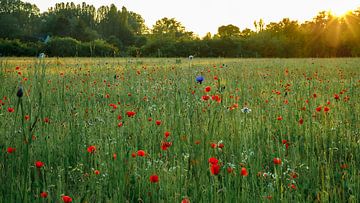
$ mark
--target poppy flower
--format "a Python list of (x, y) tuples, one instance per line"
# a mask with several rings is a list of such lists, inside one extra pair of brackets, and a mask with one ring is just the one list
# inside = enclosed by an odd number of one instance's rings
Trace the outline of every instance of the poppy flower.
[(220, 171), (220, 166), (217, 164), (213, 164), (212, 166), (211, 164), (210, 170), (211, 174), (216, 175), (218, 175)]
[(132, 117), (135, 116), (136, 112), (132, 111), (129, 111), (126, 113), (128, 117)]
[(334, 99), (339, 100), (340, 98), (341, 97), (337, 94), (334, 94)]
[(206, 86), (208, 87), (205, 87), (205, 92), (210, 92), (211, 91), (211, 87), (210, 86)]
[(47, 117), (45, 117), (44, 120), (45, 123), (49, 123), (50, 121), (51, 120)]
[(330, 111), (330, 108), (326, 106), (324, 108), (324, 112), (326, 112), (326, 113)]
[(36, 167), (38, 168), (42, 168), (44, 165), (44, 163), (40, 161), (36, 161), (35, 164)]
[(132, 153), (131, 155), (134, 159), (136, 157), (136, 153)]
[(119, 122), (118, 125), (118, 127), (122, 127), (123, 126), (123, 122)]
[(41, 192), (40, 195), (41, 198), (47, 198), (48, 194), (47, 192)]
[(11, 147), (8, 147), (7, 149), (7, 153), (11, 154), (12, 153), (16, 151), (16, 149)]
[(217, 144), (216, 143), (212, 143), (210, 144), (211, 148), (216, 148), (217, 146)]
[(210, 157), (212, 158), (209, 158), (208, 162), (210, 163), (208, 164), (215, 165), (213, 164), (218, 164), (218, 159), (214, 157)]
[(275, 158), (274, 157), (273, 162), (275, 165), (280, 165), (282, 162), (280, 158)]
[(94, 153), (96, 151), (96, 147), (93, 145), (92, 145), (88, 147), (87, 150), (89, 153)]
[(115, 152), (113, 155), (113, 159), (116, 160), (117, 158), (117, 154)]
[(14, 112), (14, 108), (9, 107), (8, 109), (7, 109), (9, 113), (13, 113)]
[(228, 167), (227, 170), (228, 173), (232, 173), (234, 169), (232, 167)]
[(25, 115), (24, 118), (27, 122), (30, 118), (30, 116), (29, 115)]
[(248, 176), (248, 172), (246, 168), (244, 167), (242, 167), (241, 171), (240, 175), (241, 173), (241, 176), (246, 176), (244, 177)]
[(144, 150), (138, 150), (137, 153), (137, 155), (142, 157), (146, 155), (144, 154), (146, 154)]
[(303, 118), (300, 118), (298, 122), (299, 122), (300, 125), (302, 125), (304, 121)]
[(160, 120), (156, 120), (155, 124), (156, 122), (156, 125), (160, 126), (158, 125), (161, 125), (161, 121)]
[(151, 178), (149, 178), (151, 183), (155, 183), (159, 182), (159, 178), (158, 175), (154, 174), (149, 177)]
[(204, 77), (202, 76), (197, 76), (196, 78), (196, 82), (200, 84), (202, 84), (203, 80), (204, 82)]
[(64, 203), (68, 203), (72, 202), (72, 198), (68, 196), (62, 196), (62, 199)]
[(279, 121), (283, 120), (284, 119), (280, 116), (278, 116), (277, 119)]
[(165, 138), (168, 138), (170, 136), (170, 132), (166, 131), (164, 134)]
[(190, 200), (186, 197), (182, 199), (181, 203), (190, 203)]
[(100, 173), (100, 171), (99, 170), (95, 170), (94, 173), (95, 175), (99, 175)]
[(224, 149), (224, 145), (225, 144), (222, 143), (218, 144), (218, 148), (222, 149), (223, 147)]
[(162, 150), (168, 150), (166, 149), (170, 147), (171, 145), (172, 147), (172, 142), (163, 142), (161, 146)]
[(206, 101), (210, 99), (210, 96), (208, 95), (203, 95), (202, 98), (202, 100)]
[(322, 109), (321, 105), (320, 107), (319, 105), (316, 109), (317, 112), (320, 112)]

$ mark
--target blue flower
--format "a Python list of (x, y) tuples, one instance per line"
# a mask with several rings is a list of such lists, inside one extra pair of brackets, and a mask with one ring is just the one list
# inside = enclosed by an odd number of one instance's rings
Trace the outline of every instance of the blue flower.
[(202, 76), (197, 76), (196, 79), (197, 82), (201, 84), (202, 84), (202, 83), (204, 79), (204, 77)]

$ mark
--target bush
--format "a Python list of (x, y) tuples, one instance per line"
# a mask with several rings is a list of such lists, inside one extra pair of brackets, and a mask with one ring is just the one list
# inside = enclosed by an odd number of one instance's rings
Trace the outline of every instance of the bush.
[(12, 40), (4, 39), (0, 39), (0, 56), (37, 56), (38, 54), (42, 49), (42, 43), (38, 42), (30, 42), (26, 43), (21, 41), (17, 39)]

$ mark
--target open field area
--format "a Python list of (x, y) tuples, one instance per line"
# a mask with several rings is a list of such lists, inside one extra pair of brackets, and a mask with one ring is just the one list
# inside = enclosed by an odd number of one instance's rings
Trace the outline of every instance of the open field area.
[(0, 58), (0, 202), (204, 202), (359, 202), (360, 195), (360, 58), (318, 59), (225, 59), (221, 58), (195, 59), (180, 58)]

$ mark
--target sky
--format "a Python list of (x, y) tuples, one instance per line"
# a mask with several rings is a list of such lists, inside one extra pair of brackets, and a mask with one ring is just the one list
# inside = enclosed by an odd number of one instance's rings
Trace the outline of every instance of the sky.
[(23, 0), (37, 5), (42, 12), (60, 2), (73, 2), (77, 4), (83, 2), (93, 5), (97, 8), (103, 5), (115, 4), (120, 10), (123, 5), (130, 11), (140, 14), (145, 20), (145, 24), (150, 28), (154, 25), (156, 21), (164, 17), (173, 18), (182, 23), (188, 31), (192, 31), (200, 37), (204, 36), (208, 32), (215, 35), (219, 26), (232, 24), (238, 27), (242, 30), (246, 28), (254, 29), (254, 20), (258, 21), (261, 17), (266, 24), (273, 22), (280, 22), (283, 18), (288, 17), (292, 20), (297, 20), (301, 23), (311, 19), (316, 16), (318, 12), (326, 10), (332, 12), (336, 15), (340, 15), (349, 10), (353, 10), (360, 7), (360, 0), (101, 0), (103, 1), (95, 0)]

